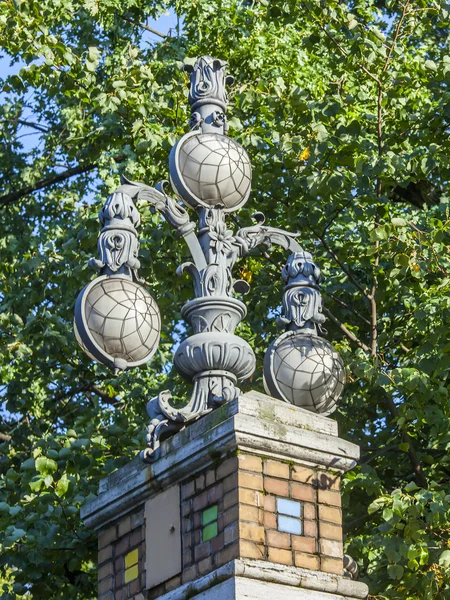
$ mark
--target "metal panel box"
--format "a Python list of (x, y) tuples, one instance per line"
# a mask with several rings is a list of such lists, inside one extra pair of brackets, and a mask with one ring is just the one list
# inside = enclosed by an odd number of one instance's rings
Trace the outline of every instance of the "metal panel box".
[(181, 541), (180, 492), (179, 485), (175, 485), (145, 502), (146, 533), (146, 588), (149, 589), (179, 574), (182, 568)]

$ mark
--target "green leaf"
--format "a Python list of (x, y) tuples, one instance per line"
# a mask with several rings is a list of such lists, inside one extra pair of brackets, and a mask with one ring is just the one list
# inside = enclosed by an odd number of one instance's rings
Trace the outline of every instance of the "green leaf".
[(419, 488), (415, 482), (413, 481), (412, 481), (405, 485), (405, 491), (409, 492), (417, 490)]
[(61, 497), (65, 495), (68, 491), (70, 482), (67, 476), (67, 474), (64, 474), (58, 481), (56, 485), (56, 491), (57, 495)]
[(41, 456), (36, 459), (36, 469), (40, 474), (45, 475), (51, 475), (56, 471), (58, 467), (57, 463), (53, 460), (43, 456)]
[(372, 514), (376, 512), (385, 506), (385, 502), (386, 502), (384, 498), (378, 498), (372, 502), (369, 506), (368, 509), (368, 514)]
[(377, 227), (371, 231), (370, 236), (370, 240), (373, 241), (377, 241), (386, 240), (388, 237), (388, 232), (386, 228), (387, 227), (381, 226), (383, 227)]
[(409, 264), (410, 258), (408, 255), (404, 254), (400, 254), (395, 257), (395, 264), (401, 267), (407, 267)]
[(384, 508), (383, 513), (383, 518), (384, 520), (389, 522), (392, 521), (394, 514), (393, 510), (390, 508)]
[(39, 478), (29, 482), (29, 486), (32, 491), (36, 493), (39, 493), (44, 487), (45, 489), (45, 483), (43, 478)]
[(21, 470), (34, 470), (35, 468), (35, 462), (34, 458), (29, 458), (27, 459), (21, 463), (21, 467), (20, 465)]
[(401, 565), (388, 565), (387, 569), (388, 575), (390, 579), (399, 580), (403, 577), (404, 569)]
[(404, 227), (408, 225), (407, 221), (405, 219), (396, 217), (391, 219), (391, 223), (396, 227)]
[(450, 550), (444, 550), (446, 551), (442, 552), (439, 558), (439, 565), (449, 569), (450, 565)]
[(100, 55), (100, 51), (98, 47), (97, 47), (92, 46), (88, 48), (88, 56), (90, 61), (93, 62), (97, 61)]

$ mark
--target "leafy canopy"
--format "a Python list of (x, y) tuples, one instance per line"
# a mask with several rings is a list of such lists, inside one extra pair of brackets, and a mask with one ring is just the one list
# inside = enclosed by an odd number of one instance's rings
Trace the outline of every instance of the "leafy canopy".
[[(449, 388), (450, 265), (449, 162), (449, 14), (440, 2), (417, 0), (296, 1), (178, 0), (171, 2), (132, 0), (8, 0), (0, 5), (2, 51), (18, 73), (3, 77), (1, 102), (0, 249), (0, 391), (1, 395), (0, 584), (3, 598), (88, 599), (96, 594), (96, 535), (81, 524), (78, 509), (96, 493), (99, 479), (124, 464), (144, 446), (145, 402), (167, 386), (182, 400), (187, 388), (171, 371), (172, 346), (182, 334), (180, 307), (191, 295), (191, 282), (173, 276), (187, 252), (168, 227), (142, 205), (142, 272), (163, 313), (164, 327), (159, 353), (149, 365), (118, 377), (85, 357), (76, 346), (72, 328), (74, 298), (90, 278), (86, 260), (96, 253), (97, 211), (122, 174), (152, 184), (166, 177), (170, 146), (187, 130), (187, 78), (178, 70), (183, 61), (206, 53), (227, 60), (236, 79), (229, 101), (230, 133), (248, 149), (254, 166), (253, 196), (236, 219), (236, 226), (249, 225), (251, 212), (262, 209), (271, 225), (300, 231), (303, 246), (313, 252), (323, 271), (329, 333), (348, 366), (348, 384), (337, 415), (343, 436), (361, 445), (361, 464), (346, 476), (344, 492), (347, 550), (357, 561), (375, 599), (448, 599), (450, 591)], [(262, 355), (276, 332), (273, 316), (280, 307), (282, 254), (275, 251), (267, 258), (256, 254), (241, 265), (243, 276), (253, 277), (248, 317), (239, 332), (255, 347), (259, 367), (252, 381), (242, 387), (261, 389)], [(181, 25), (165, 37), (150, 37), (146, 23), (168, 9), (179, 16)]]

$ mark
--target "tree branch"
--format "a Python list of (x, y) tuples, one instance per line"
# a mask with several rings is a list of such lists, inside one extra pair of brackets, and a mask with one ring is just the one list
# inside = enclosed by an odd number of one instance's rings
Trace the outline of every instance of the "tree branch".
[(97, 385), (90, 381), (88, 381), (81, 384), (75, 388), (66, 392), (62, 392), (58, 395), (54, 396), (52, 400), (54, 403), (62, 400), (67, 398), (69, 399), (79, 393), (84, 392), (92, 392), (99, 396), (102, 400), (112, 405), (115, 405), (121, 401), (116, 398), (111, 396)]
[(18, 123), (25, 126), (33, 128), (44, 133), (48, 133), (49, 130), (41, 125), (36, 123), (26, 121), (26, 120), (18, 118), (17, 120), (16, 118), (17, 123)]
[[(408, 454), (416, 479), (417, 485), (423, 488), (427, 488), (428, 486), (427, 480), (423, 471), (413, 443), (413, 440), (407, 432), (402, 432), (402, 436), (403, 442), (408, 443)], [(386, 393), (385, 398), (386, 404), (392, 417), (397, 419), (398, 413), (397, 408), (391, 396)]]
[[(68, 169), (61, 173), (51, 175), (33, 184), (12, 192), (0, 196), (0, 206), (6, 206), (30, 194), (66, 180), (74, 176), (86, 173), (96, 169), (99, 166), (95, 163), (89, 163), (86, 165), (80, 165)], [(125, 155), (119, 155), (114, 159), (116, 163), (122, 163), (125, 159)]]
[(347, 337), (351, 341), (356, 344), (362, 349), (370, 354), (370, 348), (365, 344), (352, 332), (333, 315), (328, 309), (324, 307), (323, 311), (332, 322), (336, 324)]
[[(377, 285), (377, 274), (374, 273), (371, 291), (368, 297), (370, 302), (370, 317), (371, 325), (370, 342), (371, 356), (375, 359), (377, 355), (378, 332), (377, 327), (377, 303), (376, 299)], [(381, 159), (383, 152), (383, 111), (382, 107), (383, 97), (383, 84), (379, 78), (377, 84), (378, 89), (377, 94), (377, 140), (378, 158)], [(398, 39), (403, 21), (407, 13), (407, 9), (410, 1), (406, 0), (401, 15), (397, 24), (393, 40), (391, 45), (382, 70), (382, 75), (386, 72), (389, 62)], [(380, 242), (376, 240), (375, 247), (376, 245), (375, 262), (374, 266), (377, 271), (380, 261)], [(379, 175), (376, 181), (376, 196), (379, 201), (382, 194), (382, 181)], [(379, 226), (378, 217), (375, 220), (375, 227)]]
[[(306, 9), (309, 13), (315, 20), (318, 25), (327, 36), (336, 46), (339, 50), (343, 56), (347, 58), (349, 55), (347, 51), (343, 47), (328, 31), (326, 27), (314, 16), (312, 12), (308, 7), (306, 3), (303, 3)], [(377, 76), (372, 73), (362, 64), (357, 62), (357, 66), (364, 72), (373, 80), (378, 84), (381, 85), (380, 81)]]
[(390, 48), (382, 71), (383, 73), (386, 71), (394, 49), (396, 45), (400, 32), (403, 21), (407, 13), (407, 9), (410, 2), (410, 0), (406, 0), (406, 1), (403, 7), (402, 13), (396, 27), (396, 29), (391, 47)]
[(114, 406), (120, 403), (120, 400), (115, 397), (110, 396), (109, 394), (94, 384), (90, 384), (87, 389), (87, 390), (92, 392), (99, 396), (103, 401), (113, 406)]
[(337, 255), (331, 248), (326, 241), (324, 237), (320, 235), (313, 231), (314, 235), (319, 239), (324, 246), (327, 251), (337, 263), (341, 268), (348, 278), (361, 292), (365, 297), (369, 296), (366, 290), (362, 286), (356, 279), (348, 267), (341, 261)]
[(324, 289), (321, 289), (321, 292), (333, 299), (333, 301), (334, 301), (351, 312), (357, 317), (365, 323), (365, 324), (370, 326), (370, 321), (367, 319), (357, 311), (348, 304), (333, 294)]
[[(369, 299), (370, 305), (370, 350), (371, 354), (374, 359), (377, 357), (378, 340), (377, 317), (377, 304), (376, 299), (377, 279), (375, 273), (374, 277), (374, 281)], [(378, 267), (379, 263), (379, 255), (378, 251), (375, 260), (375, 267)], [(378, 240), (375, 244), (379, 245)]]
[(0, 197), (0, 206), (6, 206), (32, 193), (68, 179), (76, 175), (79, 175), (94, 170), (98, 166), (94, 163), (85, 165), (79, 165), (66, 170), (62, 173), (51, 175), (39, 181), (32, 185), (27, 186), (18, 190), (10, 192)]
[(342, 206), (337, 208), (332, 214), (324, 226), (322, 233), (322, 237), (326, 234), (328, 229), (341, 212), (342, 212), (352, 203), (353, 199), (353, 197), (351, 200)]
[(168, 36), (148, 26), (135, 21), (129, 18), (122, 14), (122, 18), (126, 21), (132, 24), (150, 32), (164, 39)]

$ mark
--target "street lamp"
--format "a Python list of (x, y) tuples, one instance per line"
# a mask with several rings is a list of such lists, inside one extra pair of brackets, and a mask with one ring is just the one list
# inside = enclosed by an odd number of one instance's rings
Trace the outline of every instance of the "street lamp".
[(198, 225), (191, 221), (188, 211), (169, 195), (169, 182), (164, 181), (153, 187), (123, 179), (122, 185), (111, 195), (100, 213), (101, 231), (98, 243), (100, 260), (91, 259), (90, 264), (99, 271), (100, 276), (84, 288), (77, 299), (75, 315), (75, 329), (80, 346), (93, 358), (116, 369), (127, 369), (148, 361), (157, 349), (160, 329), (159, 311), (155, 301), (142, 285), (138, 275), (139, 265), (137, 231), (140, 218), (134, 202), (146, 201), (168, 221), (184, 239), (193, 261), (180, 265), (177, 272), (187, 271), (193, 277), (195, 297), (183, 306), (182, 315), (192, 328), (192, 333), (180, 345), (174, 354), (174, 364), (180, 375), (194, 384), (191, 398), (183, 408), (175, 408), (170, 404), (170, 391), (163, 391), (146, 406), (151, 420), (147, 433), (148, 446), (141, 454), (144, 461), (155, 461), (161, 439), (240, 394), (237, 383), (247, 378), (255, 371), (255, 356), (249, 344), (233, 332), (247, 313), (246, 304), (234, 297), (234, 293), (245, 294), (250, 288), (246, 281), (233, 279), (234, 264), (256, 247), (278, 245), (290, 253), (281, 274), (286, 284), (283, 300), (283, 316), (277, 321), (285, 330), (268, 348), (264, 361), (264, 382), (266, 390), (273, 397), (317, 413), (330, 414), (335, 408), (345, 382), (345, 369), (339, 354), (323, 337), (322, 299), (319, 288), (320, 272), (311, 255), (298, 244), (296, 234), (264, 225), (263, 213), (255, 213), (255, 224), (233, 232), (227, 225), (227, 215), (240, 209), (248, 200), (251, 189), (251, 163), (245, 149), (227, 135), (225, 84), (233, 80), (226, 73), (227, 62), (204, 55), (188, 68), (190, 75), (191, 130), (177, 142), (170, 153), (169, 169), (172, 188), (178, 200), (198, 214)]

